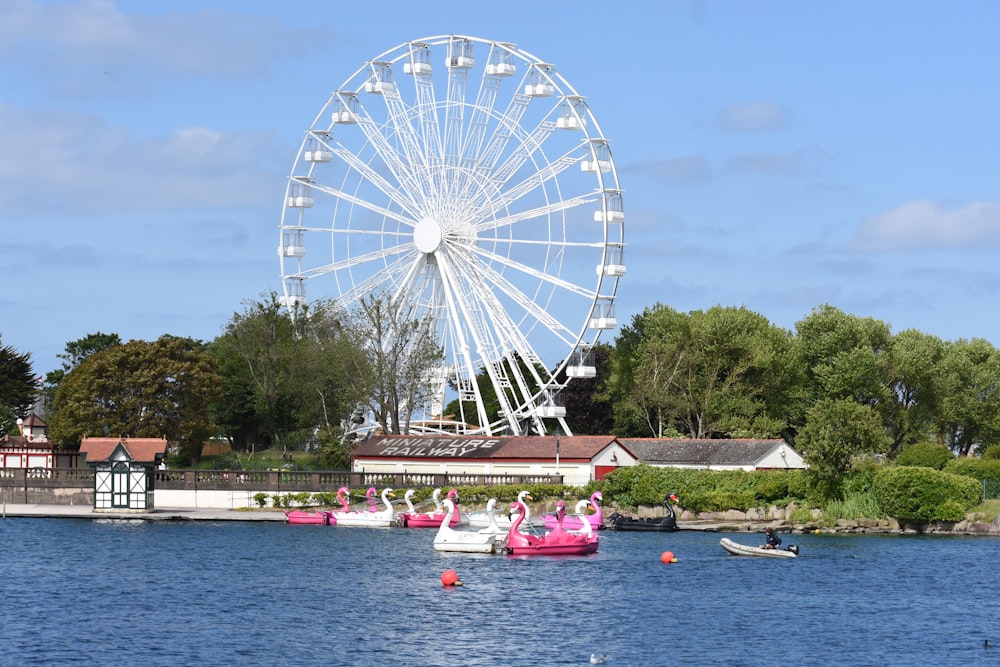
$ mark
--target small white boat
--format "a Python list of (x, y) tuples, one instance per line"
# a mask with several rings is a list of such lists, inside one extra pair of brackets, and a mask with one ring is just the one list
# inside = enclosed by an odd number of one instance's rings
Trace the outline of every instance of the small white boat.
[(493, 527), (477, 531), (454, 530), (450, 524), (456, 512), (454, 502), (448, 497), (444, 502), (447, 508), (447, 513), (443, 518), (438, 532), (434, 541), (434, 550), (444, 552), (485, 553), (496, 553), (503, 550), (503, 545), (506, 539), (506, 534), (496, 527), (495, 522)]
[(741, 556), (750, 556), (776, 558), (793, 558), (798, 556), (799, 548), (793, 544), (785, 548), (773, 549), (768, 549), (736, 543), (728, 538), (723, 538), (719, 541), (722, 547), (731, 554)]

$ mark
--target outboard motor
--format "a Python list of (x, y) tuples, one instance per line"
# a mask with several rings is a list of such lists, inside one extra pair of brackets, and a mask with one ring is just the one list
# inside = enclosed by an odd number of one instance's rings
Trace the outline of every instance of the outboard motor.
[(786, 550), (790, 552), (795, 553), (797, 556), (799, 553), (799, 548), (797, 545), (791, 544), (787, 546)]

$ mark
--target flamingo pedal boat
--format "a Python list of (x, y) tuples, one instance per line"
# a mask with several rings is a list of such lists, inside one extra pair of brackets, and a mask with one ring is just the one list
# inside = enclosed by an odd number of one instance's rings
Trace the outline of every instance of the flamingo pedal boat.
[[(432, 496), (437, 508), (430, 512), (416, 512), (411, 499), (415, 492), (411, 489), (406, 492), (404, 499), (408, 507), (408, 511), (399, 513), (398, 518), (401, 526), (414, 528), (427, 527), (438, 528), (446, 515), (446, 511), (439, 498), (441, 490), (435, 489)], [(453, 527), (459, 525), (461, 518), (459, 512), (454, 512), (451, 516), (449, 525)], [(447, 493), (447, 498), (457, 503), (458, 498), (457, 491), (453, 489)]]
[(299, 510), (290, 511), (284, 510), (287, 519), (287, 523), (299, 525), (309, 524), (316, 525), (330, 525), (332, 512), (328, 511), (318, 511), (310, 512)]
[(741, 544), (734, 542), (728, 538), (722, 538), (720, 541), (721, 546), (730, 554), (740, 556), (749, 556), (773, 558), (794, 558), (798, 556), (799, 552), (799, 548), (795, 545), (789, 545), (785, 548), (769, 549)]
[[(603, 513), (600, 503), (603, 499), (601, 491), (596, 491), (591, 496), (589, 501), (579, 501), (582, 503), (591, 505), (594, 509), (594, 514), (586, 514), (581, 511), (574, 515), (566, 515), (562, 520), (561, 525), (564, 530), (579, 531), (583, 528), (582, 521), (588, 521), (593, 530), (600, 530), (605, 528)], [(546, 530), (553, 530), (559, 523), (559, 519), (556, 513), (546, 513), (541, 516)]]
[[(516, 515), (507, 535), (506, 552), (513, 555), (585, 555), (598, 551), (599, 537), (591, 528), (589, 522), (582, 522), (583, 532), (579, 533), (566, 531), (560, 527), (544, 535), (527, 534), (520, 532), (520, 526), (528, 512), (527, 504), (518, 500), (512, 507), (520, 509), (520, 514)], [(560, 514), (565, 510), (560, 505)]]

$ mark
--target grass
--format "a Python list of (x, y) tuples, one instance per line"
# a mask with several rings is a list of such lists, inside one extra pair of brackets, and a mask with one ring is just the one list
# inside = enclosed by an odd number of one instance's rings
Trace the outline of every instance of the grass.
[[(234, 463), (244, 469), (253, 469), (262, 470), (283, 468), (290, 464), (284, 459), (281, 449), (256, 450), (252, 455), (248, 452), (229, 452), (224, 454), (202, 457), (194, 469), (207, 470), (234, 467)], [(310, 469), (315, 468), (316, 455), (312, 453), (297, 451), (290, 451), (286, 453), (291, 457), (290, 465), (297, 469)]]
[(969, 513), (970, 517), (977, 521), (987, 522), (991, 523), (997, 519), (1000, 514), (1000, 499), (989, 499), (974, 508)]

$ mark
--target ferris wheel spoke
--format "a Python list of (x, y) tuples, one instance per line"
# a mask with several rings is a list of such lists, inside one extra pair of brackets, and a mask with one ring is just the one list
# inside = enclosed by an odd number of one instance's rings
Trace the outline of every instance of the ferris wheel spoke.
[(488, 230), (494, 230), (510, 226), (522, 221), (545, 217), (553, 213), (570, 209), (579, 206), (593, 203), (595, 198), (587, 196), (554, 202), (545, 206), (494, 219), (489, 219), (475, 225), (476, 232), (480, 232)]
[(429, 164), (439, 164), (443, 153), (440, 138), (440, 124), (437, 107), (435, 91), (430, 67), (425, 68), (417, 68), (411, 57), (411, 66), (414, 66), (414, 80), (416, 99), (415, 107), (412, 111), (417, 114), (420, 126), (422, 143)]
[(307, 271), (303, 272), (303, 276), (309, 278), (328, 273), (342, 271), (349, 268), (362, 265), (372, 261), (384, 260), (387, 258), (404, 253), (415, 254), (415, 249), (412, 244), (407, 245), (402, 244), (383, 249), (369, 253), (350, 257), (347, 259), (312, 268)]
[(402, 256), (379, 272), (374, 273), (358, 283), (342, 290), (338, 300), (344, 303), (357, 303), (362, 298), (376, 292), (380, 292), (384, 286), (392, 284), (397, 276), (405, 272), (407, 268), (418, 258), (414, 252), (410, 254)]
[[(541, 305), (536, 303), (519, 288), (498, 272), (488, 265), (481, 262), (473, 262), (464, 267), (461, 275), (476, 276), (477, 280), (487, 281), (495, 288), (501, 291), (524, 311), (554, 334), (568, 343), (572, 332)], [(498, 302), (494, 297), (494, 302)]]
[(493, 195), (484, 191), (482, 198), (486, 200), (483, 207), (476, 212), (476, 217), (485, 217), (492, 216), (495, 212), (508, 207), (520, 199), (543, 187), (558, 176), (568, 168), (579, 163), (580, 158), (569, 155), (564, 155), (513, 187)]
[(556, 122), (547, 119), (542, 121), (530, 134), (515, 133), (520, 139), (520, 143), (501, 164), (493, 169), (490, 177), (493, 183), (499, 188), (506, 184), (528, 161), (541, 147), (556, 129)]
[[(475, 379), (479, 371), (470, 343), (469, 336), (478, 350), (483, 351), (483, 342), (478, 330), (478, 321), (470, 315), (470, 305), (462, 297), (462, 292), (450, 269), (447, 259), (438, 258), (443, 287), (443, 294), (451, 314), (450, 323), (452, 334), (457, 342), (455, 353), (460, 365), (466, 374), (460, 389), (475, 397), (479, 425), (488, 427), (491, 421), (486, 413), (481, 391)], [(495, 387), (500, 384), (486, 357), (482, 357), (484, 366)], [(497, 395), (501, 405), (509, 410), (510, 406), (503, 395)]]
[(387, 170), (393, 177), (402, 189), (407, 190), (410, 199), (416, 201), (421, 198), (408, 189), (414, 187), (405, 175), (412, 173), (411, 162), (409, 156), (401, 155), (382, 132), (378, 123), (368, 114), (366, 109), (362, 108), (363, 113), (359, 113), (357, 117), (357, 125), (384, 164)]
[(482, 176), (489, 176), (496, 168), (497, 164), (507, 148), (529, 106), (530, 98), (520, 93), (516, 93), (501, 117), (485, 149), (476, 161), (475, 171)]
[(426, 167), (433, 166), (436, 155), (429, 154), (416, 132), (410, 119), (411, 113), (410, 109), (403, 103), (397, 88), (384, 95), (389, 115), (389, 121), (395, 132), (407, 161), (409, 167), (408, 172), (411, 176), (420, 176), (415, 186), (423, 186), (421, 201), (436, 194), (437, 190), (434, 180), (428, 176), (434, 172)]
[(507, 257), (489, 251), (484, 248), (475, 247), (472, 252), (492, 262), (496, 262), (517, 270), (528, 276), (559, 288), (579, 295), (589, 299), (596, 298), (596, 293), (592, 290), (587, 289), (573, 283), (534, 268)]
[[(547, 385), (551, 377), (543, 378), (538, 369), (542, 361), (520, 329), (510, 317), (508, 312), (493, 295), (493, 291), (481, 280), (476, 280), (467, 287), (468, 299), (484, 306), (483, 313), (485, 320), (479, 329), (493, 333), (489, 337), (493, 343), (489, 356), (492, 372), (500, 379), (502, 386), (507, 387), (515, 404), (521, 407), (515, 411), (520, 414), (529, 400), (543, 387)], [(518, 360), (527, 368), (533, 382), (529, 382)]]
[[(493, 115), (503, 77), (485, 68), (469, 120), (469, 129), (461, 152), (465, 158), (462, 165), (474, 168), (479, 162), (490, 119)], [(496, 51), (503, 48), (496, 44), (492, 44), (486, 62), (492, 62)]]
[(415, 222), (410, 218), (405, 216), (400, 213), (376, 205), (362, 198), (355, 196), (333, 187), (312, 182), (308, 179), (297, 177), (292, 178), (312, 189), (332, 196), (378, 214), (407, 225), (413, 226)]
[(364, 162), (351, 151), (339, 143), (335, 146), (328, 146), (332, 153), (340, 159), (352, 170), (384, 194), (394, 203), (411, 215), (415, 219), (421, 217), (418, 206), (410, 193), (395, 187), (372, 167)]

